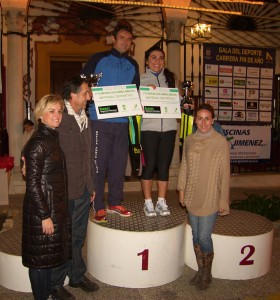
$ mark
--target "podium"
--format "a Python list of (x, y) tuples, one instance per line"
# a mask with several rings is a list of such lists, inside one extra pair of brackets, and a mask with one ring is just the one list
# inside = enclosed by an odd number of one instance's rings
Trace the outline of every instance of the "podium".
[[(214, 258), (212, 266), (212, 276), (215, 278), (237, 280), (253, 279), (264, 275), (270, 270), (271, 266), (273, 235), (273, 223), (267, 219), (259, 215), (244, 211), (236, 210), (232, 210), (229, 216), (218, 217), (214, 227), (212, 237), (214, 248)], [(186, 227), (185, 248), (185, 261), (186, 265), (197, 271), (197, 264), (193, 248), (191, 227), (188, 223)]]
[(143, 203), (138, 201), (129, 201), (125, 204), (134, 214), (132, 217), (126, 218), (113, 214), (108, 214), (108, 220), (107, 224), (97, 224), (90, 220), (88, 224), (87, 241), (87, 269), (90, 274), (102, 282), (115, 286), (133, 288), (144, 288), (158, 286), (174, 281), (181, 276), (184, 266), (184, 235), (186, 220), (186, 213), (184, 209), (170, 207), (171, 215), (169, 216), (146, 217), (143, 211)]

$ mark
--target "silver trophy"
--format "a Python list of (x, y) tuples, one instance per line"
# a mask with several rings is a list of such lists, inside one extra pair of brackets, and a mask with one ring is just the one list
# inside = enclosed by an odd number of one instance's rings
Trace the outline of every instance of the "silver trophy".
[(94, 87), (98, 85), (98, 83), (102, 76), (102, 72), (98, 73), (96, 73), (88, 75), (82, 74), (81, 73), (80, 77), (85, 79), (87, 80), (90, 87)]
[[(182, 108), (184, 113), (188, 115), (192, 114), (191, 113), (191, 108), (190, 104), (194, 104), (193, 103), (193, 100), (190, 96), (189, 98), (189, 93), (191, 92), (193, 88), (193, 84), (192, 81), (183, 81), (182, 83), (181, 81), (181, 86), (184, 91), (184, 95), (181, 101), (181, 108)], [(185, 106), (185, 104), (189, 104), (190, 105)]]
[[(86, 80), (88, 84), (91, 89), (96, 86), (98, 85), (98, 83), (102, 76), (102, 72), (98, 73), (96, 73), (88, 75), (82, 74), (81, 73), (80, 77)], [(89, 106), (94, 103), (94, 99), (93, 101), (92, 96), (91, 94), (91, 99), (87, 102), (86, 109), (86, 113), (89, 117)]]

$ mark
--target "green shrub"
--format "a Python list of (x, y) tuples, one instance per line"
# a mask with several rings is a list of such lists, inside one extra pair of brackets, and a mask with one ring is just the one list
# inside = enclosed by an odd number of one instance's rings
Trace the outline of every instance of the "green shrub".
[(271, 196), (272, 197), (267, 197), (267, 195), (262, 195), (264, 196), (253, 194), (245, 194), (247, 197), (247, 199), (241, 200), (236, 200), (232, 202), (230, 206), (232, 209), (243, 210), (261, 215), (269, 219), (269, 220), (274, 221), (280, 220), (280, 197), (275, 195)]

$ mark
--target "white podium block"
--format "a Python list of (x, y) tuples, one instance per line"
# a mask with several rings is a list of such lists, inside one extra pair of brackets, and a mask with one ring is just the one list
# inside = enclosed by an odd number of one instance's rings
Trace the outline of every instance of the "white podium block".
[[(0, 233), (0, 285), (8, 289), (20, 292), (32, 292), (29, 278), (28, 269), (22, 265), (21, 247), (22, 227), (21, 217), (16, 220), (12, 229), (7, 230)], [(69, 280), (67, 276), (64, 284), (67, 284)]]
[(124, 218), (114, 215), (109, 215), (107, 225), (100, 225), (89, 220), (87, 236), (87, 269), (90, 274), (102, 282), (115, 286), (134, 288), (144, 288), (162, 285), (173, 281), (180, 277), (183, 271), (184, 265), (184, 237), (186, 214), (178, 209), (171, 209), (171, 216), (164, 217), (158, 216), (154, 218), (146, 218), (142, 210), (142, 202), (141, 204), (141, 210), (131, 210), (136, 214), (129, 218)]
[(0, 251), (0, 285), (8, 289), (21, 292), (32, 292), (28, 273), (28, 269), (22, 265), (22, 257), (8, 254)]
[[(214, 258), (212, 266), (212, 275), (214, 278), (238, 280), (253, 279), (264, 275), (271, 270), (272, 243), (273, 241), (273, 224), (267, 219), (259, 215), (243, 211), (235, 210), (231, 210), (231, 214), (227, 216), (218, 218), (214, 228), (212, 236), (214, 248)], [(191, 227), (188, 223), (186, 227), (185, 244), (185, 261), (186, 265), (197, 271), (197, 265), (193, 247)]]
[(28, 273), (28, 269), (22, 265), (21, 249), (22, 225), (22, 220), (20, 215), (19, 219), (15, 220), (12, 229), (7, 230), (0, 233), (0, 285), (8, 289), (21, 292), (31, 292), (31, 287)]

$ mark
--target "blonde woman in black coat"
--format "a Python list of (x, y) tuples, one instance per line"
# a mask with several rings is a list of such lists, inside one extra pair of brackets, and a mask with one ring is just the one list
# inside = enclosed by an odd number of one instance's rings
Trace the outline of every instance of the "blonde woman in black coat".
[(29, 274), (33, 295), (36, 300), (44, 300), (48, 299), (51, 293), (51, 274), (52, 268), (61, 264), (68, 260), (71, 256), (71, 242), (70, 221), (68, 213), (67, 176), (64, 156), (58, 141), (58, 133), (56, 129), (59, 125), (62, 119), (62, 114), (64, 107), (63, 99), (57, 95), (46, 95), (37, 103), (34, 113), (38, 128), (24, 147), (22, 155), (24, 156), (26, 167), (26, 191), (24, 199), (23, 212), (22, 255), (22, 261), (23, 265), (29, 268)]

